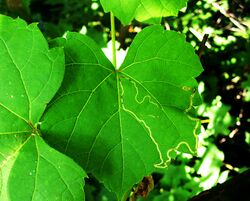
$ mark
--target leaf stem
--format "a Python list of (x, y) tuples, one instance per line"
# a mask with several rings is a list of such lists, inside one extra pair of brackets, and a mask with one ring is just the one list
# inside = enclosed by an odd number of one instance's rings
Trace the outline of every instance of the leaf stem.
[(127, 195), (126, 193), (122, 198), (121, 201), (127, 201), (128, 196)]
[(115, 45), (116, 41), (116, 37), (115, 24), (115, 18), (112, 12), (110, 12), (110, 17), (111, 27), (111, 31), (112, 47), (112, 62), (116, 70), (117, 65), (116, 67), (117, 64), (116, 63), (116, 43)]
[(120, 201), (127, 201), (129, 198), (129, 201), (130, 201), (129, 197), (130, 191), (130, 190), (124, 194)]

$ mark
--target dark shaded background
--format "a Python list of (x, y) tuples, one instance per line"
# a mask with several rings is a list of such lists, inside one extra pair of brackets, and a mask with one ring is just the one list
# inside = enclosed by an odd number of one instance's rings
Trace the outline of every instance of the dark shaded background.
[[(169, 29), (175, 30), (186, 35), (186, 39), (192, 44), (200, 56), (204, 71), (198, 79), (200, 83), (199, 88), (203, 98), (203, 104), (197, 108), (197, 114), (201, 119), (202, 125), (199, 137), (201, 141), (197, 156), (192, 156), (180, 153), (166, 170), (157, 170), (153, 175), (155, 187), (146, 199), (138, 197), (138, 200), (169, 201), (185, 201), (202, 191), (210, 188), (218, 183), (222, 183), (229, 178), (232, 178), (250, 167), (250, 43), (249, 39), (250, 33), (250, 0), (190, 0), (186, 12), (180, 12), (178, 17), (170, 17), (162, 19), (162, 25)], [(84, 0), (0, 0), (0, 13), (14, 17), (18, 16), (29, 22), (39, 22), (39, 27), (48, 40), (61, 36), (67, 31), (80, 31), (88, 35), (96, 41), (102, 48), (106, 47), (110, 37), (109, 33), (110, 29), (109, 14), (104, 13), (98, 1)], [(120, 44), (120, 52), (128, 48), (137, 32), (148, 25), (134, 21), (128, 26), (122, 26), (117, 19), (116, 23), (117, 31), (117, 39)], [(114, 196), (110, 193), (90, 175), (85, 188), (87, 201), (111, 201), (115, 200)], [(205, 44), (201, 42), (204, 37), (205, 33), (209, 35)]]

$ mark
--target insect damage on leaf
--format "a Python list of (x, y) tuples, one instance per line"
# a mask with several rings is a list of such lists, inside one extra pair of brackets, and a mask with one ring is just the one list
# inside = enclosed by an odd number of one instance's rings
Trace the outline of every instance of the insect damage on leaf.
[(136, 199), (140, 196), (144, 198), (146, 198), (150, 192), (151, 191), (153, 190), (154, 186), (154, 181), (152, 175), (148, 176), (145, 176), (142, 180), (137, 186), (134, 190), (134, 191), (131, 196), (129, 200), (130, 201), (136, 201)]
[(144, 28), (135, 38), (127, 53), (125, 60), (118, 71), (112, 65), (95, 42), (89, 38), (80, 34), (69, 32), (63, 42), (55, 41), (58, 45), (64, 47), (66, 58), (66, 68), (65, 77), (61, 88), (48, 107), (42, 119), (41, 129), (46, 139), (49, 143), (73, 158), (83, 167), (104, 183), (107, 188), (116, 193), (117, 198), (121, 199), (124, 195), (134, 184), (139, 182), (143, 176), (151, 174), (155, 167), (166, 167), (171, 159), (170, 152), (177, 150), (189, 153), (194, 153), (197, 145), (197, 139), (195, 134), (199, 120), (190, 117), (187, 113), (191, 110), (194, 96), (194, 89), (198, 87), (195, 79), (202, 71), (201, 64), (191, 45), (186, 42), (183, 36), (173, 31), (166, 31), (159, 25)]

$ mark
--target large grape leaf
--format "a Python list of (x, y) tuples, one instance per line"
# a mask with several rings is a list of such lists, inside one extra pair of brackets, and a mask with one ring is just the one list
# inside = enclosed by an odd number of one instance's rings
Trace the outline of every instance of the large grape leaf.
[[(6, 16), (0, 15), (0, 103), (0, 200), (9, 201), (32, 200), (80, 200), (84, 197), (83, 188), (83, 179), (85, 174), (79, 166), (65, 156), (57, 152), (44, 143), (40, 136), (38, 129), (39, 121), (43, 113), (48, 102), (52, 99), (62, 82), (64, 73), (64, 54), (62, 48), (49, 49), (46, 41), (39, 30), (36, 24), (27, 25), (23, 20), (18, 19), (14, 20)], [(76, 172), (72, 173), (73, 169)]]
[(170, 158), (170, 151), (177, 149), (188, 152), (195, 152), (196, 142), (195, 132), (199, 121), (190, 117), (186, 113), (191, 109), (193, 98), (197, 84), (194, 78), (200, 74), (202, 70), (201, 64), (192, 47), (187, 43), (182, 35), (172, 31), (164, 31), (161, 26), (155, 25), (145, 29), (136, 36), (124, 62), (119, 70), (115, 69), (95, 43), (87, 37), (77, 33), (68, 33), (65, 39), (58, 39), (55, 44), (64, 46), (66, 61), (66, 68), (65, 77), (61, 88), (48, 107), (42, 119), (41, 129), (49, 143), (72, 157), (88, 171), (94, 174), (99, 180), (103, 181), (106, 187), (115, 192), (119, 199), (137, 182), (153, 171), (155, 167), (166, 167)]
[(112, 12), (121, 22), (125, 24), (129, 24), (134, 18), (139, 21), (147, 21), (151, 19), (150, 23), (155, 21), (157, 22), (160, 20), (153, 20), (152, 22), (152, 19), (157, 19), (168, 16), (175, 16), (177, 15), (179, 10), (186, 6), (187, 0), (128, 0), (124, 1), (118, 0), (100, 0), (105, 12)]

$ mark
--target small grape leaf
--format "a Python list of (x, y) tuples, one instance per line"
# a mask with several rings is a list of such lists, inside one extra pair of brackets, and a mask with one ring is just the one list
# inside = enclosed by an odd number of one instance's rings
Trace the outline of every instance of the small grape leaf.
[[(0, 89), (1, 93), (0, 100), (1, 112), (0, 117), (4, 118), (9, 117), (10, 121), (0, 125), (0, 134), (4, 131), (21, 132), (20, 128), (22, 127), (29, 130), (29, 122), (34, 124), (38, 122), (44, 111), (47, 103), (50, 101), (60, 86), (64, 72), (64, 55), (61, 48), (55, 48), (48, 51), (48, 44), (35, 23), (28, 26), (23, 20), (14, 20), (2, 15), (0, 17), (0, 50), (1, 48), (0, 56), (1, 60), (0, 77), (1, 82)], [(11, 122), (13, 118), (18, 122)]]
[[(57, 201), (66, 200), (64, 201), (72, 200), (79, 201), (84, 200), (83, 187), (84, 182), (82, 177), (86, 176), (82, 169), (75, 164), (71, 159), (51, 148), (43, 141), (39, 135), (29, 135), (28, 139), (6, 135), (0, 135), (1, 156), (0, 165), (1, 170), (0, 175), (2, 186), (0, 193), (0, 200), (11, 201), (30, 200), (35, 201), (46, 200)], [(11, 143), (12, 147), (8, 147)]]
[(137, 20), (142, 22), (145, 21), (152, 23), (159, 23), (159, 19), (163, 17), (171, 16), (175, 16), (177, 15), (179, 10), (186, 6), (187, 0), (142, 0), (138, 1), (132, 0), (123, 1), (115, 0), (100, 0), (105, 12), (112, 12), (121, 22), (125, 24), (129, 24), (134, 18)]
[(187, 152), (195, 152), (197, 143), (195, 133), (199, 121), (190, 117), (186, 114), (192, 107), (192, 101), (198, 84), (194, 78), (201, 74), (202, 69), (199, 59), (195, 54), (191, 45), (185, 42), (185, 37), (173, 31), (164, 31), (161, 26), (155, 25), (144, 29), (136, 36), (120, 69), (116, 70), (95, 43), (86, 36), (76, 33), (68, 33), (65, 39), (59, 39), (53, 42), (64, 47), (66, 63), (65, 77), (62, 86), (48, 107), (42, 119), (41, 129), (47, 141), (53, 146), (75, 159), (86, 170), (92, 173), (121, 199), (124, 195), (133, 185), (141, 180), (143, 176), (148, 175), (157, 167), (166, 167), (170, 158), (170, 152), (176, 149)]
[(81, 168), (70, 159), (51, 148), (42, 140), (38, 129), (39, 121), (46, 107), (47, 103), (51, 100), (62, 83), (64, 72), (64, 54), (62, 48), (57, 48), (49, 49), (46, 41), (36, 24), (27, 25), (23, 20), (19, 19), (14, 20), (4, 15), (0, 15), (0, 59), (1, 63), (0, 68), (0, 142), (0, 200), (9, 201), (32, 200), (83, 200), (84, 196), (83, 187), (85, 174)]

